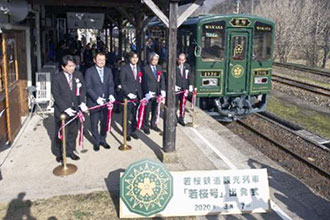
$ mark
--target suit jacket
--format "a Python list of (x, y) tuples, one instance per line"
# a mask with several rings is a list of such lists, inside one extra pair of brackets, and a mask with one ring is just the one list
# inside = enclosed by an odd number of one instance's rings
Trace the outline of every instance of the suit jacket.
[(104, 67), (103, 76), (103, 82), (102, 84), (101, 79), (95, 65), (86, 70), (85, 77), (87, 92), (87, 105), (90, 107), (98, 105), (96, 101), (97, 101), (98, 97), (101, 97), (107, 100), (110, 94), (114, 96), (114, 84), (113, 77), (111, 69)]
[(139, 80), (138, 73), (142, 71), (141, 70), (139, 66), (137, 64), (137, 75), (136, 79), (135, 79), (133, 71), (130, 65), (131, 64), (127, 64), (121, 68), (120, 75), (120, 80), (122, 88), (123, 93), (126, 98), (129, 93), (132, 93), (138, 96), (138, 99), (142, 99), (143, 98), (142, 85), (142, 78), (141, 80), (141, 84)]
[[(178, 86), (182, 88), (183, 89), (189, 89), (189, 85), (193, 85), (193, 75), (191, 71), (190, 65), (186, 63), (184, 63), (183, 70), (183, 76), (181, 76), (181, 72), (179, 66), (177, 66), (176, 73), (176, 86)], [(186, 80), (186, 73), (188, 77)]]
[[(52, 85), (51, 89), (54, 100), (55, 100), (54, 105), (55, 117), (60, 117), (60, 114), (64, 112), (67, 108), (71, 108), (75, 110), (79, 110), (79, 106), (81, 102), (85, 102), (86, 94), (86, 86), (85, 81), (81, 73), (77, 71), (73, 72), (72, 89), (71, 91), (69, 84), (65, 75), (63, 71), (59, 72), (61, 73), (55, 75), (52, 81)], [(78, 79), (82, 86), (80, 89), (80, 97), (76, 96), (77, 83)]]
[(155, 77), (150, 65), (151, 64), (148, 64), (144, 66), (143, 71), (143, 81), (142, 79), (143, 86), (143, 90), (144, 94), (148, 93), (150, 91), (152, 92), (156, 92), (156, 95), (159, 95), (161, 90), (165, 90), (165, 79), (161, 66), (159, 65), (156, 66), (157, 72), (161, 71), (162, 73), (162, 74), (160, 78), (160, 82), (157, 82), (157, 78)]

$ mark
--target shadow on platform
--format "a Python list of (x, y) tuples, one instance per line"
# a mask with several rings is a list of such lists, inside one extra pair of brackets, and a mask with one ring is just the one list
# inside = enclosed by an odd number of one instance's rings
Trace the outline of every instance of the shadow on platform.
[(32, 216), (31, 215), (31, 210), (32, 202), (29, 200), (24, 200), (24, 198), (26, 194), (25, 192), (22, 192), (18, 194), (17, 198), (14, 199), (9, 203), (6, 215), (3, 219), (4, 220), (11, 220), (15, 219), (20, 220), (24, 219), (29, 220), (36, 220), (36, 218)]
[[(308, 212), (312, 211), (316, 213), (318, 219), (327, 219), (330, 215), (330, 202), (312, 192), (306, 185), (298, 180), (294, 177), (286, 173), (267, 165), (252, 159), (249, 159), (248, 164), (252, 169), (257, 168), (267, 168), (268, 176), (271, 182), (275, 177), (277, 182), (274, 181), (270, 186), (282, 194), (274, 193), (274, 196), (284, 204), (285, 204), (290, 211), (294, 213), (298, 216), (303, 219), (312, 219), (307, 217), (311, 214)], [(294, 201), (300, 201), (304, 201), (305, 209), (298, 208), (300, 204)], [(291, 188), (291, 190), (286, 188), (285, 189), (285, 185)]]
[[(161, 148), (162, 147), (155, 142), (149, 137), (152, 134), (148, 135), (144, 134), (142, 130), (137, 129), (136, 132), (136, 133), (142, 142), (146, 145), (153, 151), (157, 158), (161, 161), (163, 160), (163, 154)], [(122, 115), (120, 114), (113, 114), (112, 130), (113, 128), (117, 133), (122, 134), (122, 130), (121, 126), (119, 129), (118, 125), (122, 126)], [(112, 134), (112, 135), (119, 144), (120, 146), (123, 142), (123, 139), (119, 139)], [(131, 142), (127, 142), (128, 145)]]

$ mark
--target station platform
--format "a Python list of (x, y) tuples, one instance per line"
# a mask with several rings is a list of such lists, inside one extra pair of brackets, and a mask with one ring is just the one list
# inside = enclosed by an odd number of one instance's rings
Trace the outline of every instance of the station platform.
[[(116, 113), (111, 132), (106, 138), (112, 149), (106, 150), (101, 147), (100, 151), (94, 152), (88, 127), (90, 121), (86, 120), (84, 148), (88, 151), (83, 154), (78, 146), (77, 150), (81, 159), (77, 162), (68, 159), (68, 163), (74, 164), (79, 168), (75, 174), (65, 177), (57, 177), (53, 175), (53, 169), (58, 165), (52, 152), (52, 140), (54, 136), (54, 117), (50, 115), (44, 119), (35, 114), (22, 130), (12, 147), (0, 153), (0, 159), (2, 179), (0, 183), (0, 203), (6, 203), (16, 198), (19, 193), (26, 193), (25, 198), (33, 201), (37, 199), (45, 199), (60, 195), (87, 193), (97, 191), (109, 191), (113, 200), (119, 194), (119, 175), (132, 163), (139, 160), (146, 159), (165, 161), (167, 168), (172, 171), (193, 170), (214, 170), (267, 168), (269, 179), (271, 203), (272, 210), (264, 214), (249, 214), (226, 216), (201, 216), (196, 219), (314, 219), (328, 219), (330, 215), (330, 202), (315, 193), (303, 183), (298, 180), (279, 165), (263, 155), (243, 140), (201, 110), (196, 109), (196, 120), (197, 128), (177, 126), (176, 149), (175, 156), (164, 155), (162, 151), (162, 136), (152, 130), (150, 135), (146, 135), (142, 132), (138, 131), (139, 140), (132, 139), (129, 143), (133, 149), (128, 151), (121, 151), (117, 148), (122, 144), (121, 127), (121, 115)], [(190, 114), (186, 114), (186, 121), (191, 121)], [(159, 127), (163, 127), (161, 120)], [(166, 160), (170, 157), (174, 160)]]

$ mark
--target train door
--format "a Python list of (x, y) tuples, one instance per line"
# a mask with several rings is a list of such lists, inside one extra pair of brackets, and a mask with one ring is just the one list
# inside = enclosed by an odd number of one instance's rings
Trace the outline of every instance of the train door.
[(248, 84), (248, 71), (249, 57), (248, 53), (249, 37), (249, 32), (228, 31), (229, 40), (227, 45), (229, 49), (228, 53), (227, 66), (227, 86), (226, 90), (227, 94), (246, 94), (248, 90), (247, 86)]

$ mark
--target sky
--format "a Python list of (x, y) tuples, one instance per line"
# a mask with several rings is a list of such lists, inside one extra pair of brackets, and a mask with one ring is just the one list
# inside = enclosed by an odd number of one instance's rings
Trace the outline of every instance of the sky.
[(220, 3), (226, 0), (205, 0), (203, 6), (202, 5), (203, 9), (207, 10), (207, 11), (213, 7), (213, 5)]

